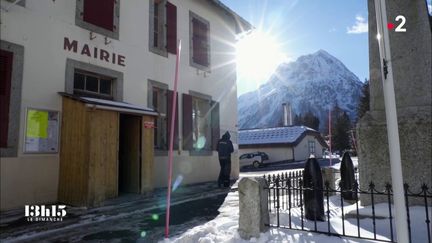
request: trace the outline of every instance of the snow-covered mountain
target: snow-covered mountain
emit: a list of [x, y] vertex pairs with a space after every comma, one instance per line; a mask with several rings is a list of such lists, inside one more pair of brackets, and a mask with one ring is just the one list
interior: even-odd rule
[[320, 129], [324, 128], [328, 114], [328, 110], [336, 105], [348, 112], [351, 119], [354, 119], [356, 115], [356, 110], [361, 92], [362, 83], [357, 76], [350, 71], [343, 63], [322, 49], [314, 53], [300, 57], [294, 62], [281, 64], [277, 69], [268, 82], [262, 85], [257, 90], [243, 94], [238, 99], [238, 123], [240, 129], [250, 128], [273, 127], [279, 125], [281, 120], [283, 112], [282, 103], [292, 103], [293, 114], [304, 114], [309, 110], [320, 118]]

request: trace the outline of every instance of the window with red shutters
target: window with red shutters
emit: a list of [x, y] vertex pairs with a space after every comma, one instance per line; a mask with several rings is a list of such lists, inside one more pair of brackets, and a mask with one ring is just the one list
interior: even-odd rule
[[165, 0], [151, 0], [150, 3], [150, 34], [149, 38], [150, 50], [155, 53], [160, 55], [167, 56], [167, 52], [168, 53], [176, 54], [177, 42], [177, 7], [173, 4]]
[[167, 36], [167, 42], [166, 47], [168, 52], [171, 53], [176, 54], [177, 38], [177, 10], [176, 6], [169, 2], [167, 2], [166, 5], [166, 16]]
[[114, 31], [114, 10], [115, 0], [84, 0], [83, 13], [83, 19], [84, 21], [94, 25], [105, 29], [110, 31]]
[[9, 110], [11, 87], [11, 75], [12, 69], [13, 53], [8, 51], [0, 50], [0, 147], [5, 148], [7, 147], [9, 118]]
[[193, 151], [207, 151], [216, 150], [216, 146], [220, 135], [220, 111], [218, 102], [206, 98], [185, 94], [183, 94], [183, 149]]
[[192, 23], [193, 33], [192, 37], [193, 57], [193, 61], [197, 64], [205, 66], [209, 66], [208, 49], [209, 44], [208, 41], [208, 25], [205, 23], [201, 21], [196, 18], [193, 18]]
[[[171, 131], [172, 108], [172, 104], [174, 95], [174, 91], [168, 90], [167, 97], [167, 117], [166, 115], [167, 129], [166, 140], [169, 148], [170, 135]], [[178, 129], [178, 96], [176, 96], [176, 110], [174, 124], [174, 142], [173, 146], [174, 150], [179, 148], [178, 137], [179, 132]]]

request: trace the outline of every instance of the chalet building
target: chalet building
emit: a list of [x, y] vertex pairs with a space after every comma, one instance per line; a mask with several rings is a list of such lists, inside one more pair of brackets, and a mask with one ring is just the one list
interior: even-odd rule
[[[59, 202], [79, 206], [96, 206], [123, 193], [145, 193], [167, 185], [167, 164], [169, 128], [168, 123], [173, 115], [171, 111], [176, 47], [179, 39], [182, 43], [181, 60], [179, 70], [178, 101], [176, 108], [173, 178], [183, 178], [182, 184], [217, 180], [219, 165], [215, 145], [221, 134], [228, 130], [233, 136], [233, 142], [237, 143], [236, 125], [237, 121], [236, 70], [234, 59], [236, 35], [251, 29], [251, 25], [217, 0], [97, 0], [17, 1], [1, 0], [1, 141], [1, 203], [1, 210], [23, 207], [28, 204], [51, 203]], [[238, 155], [235, 151], [232, 167], [232, 177], [238, 177]]]
[[269, 158], [268, 162], [289, 161], [300, 161], [308, 159], [312, 154], [317, 158], [322, 158], [323, 154], [323, 151], [327, 146], [320, 133], [308, 127], [302, 126], [282, 126], [284, 127], [266, 128], [260, 129], [240, 130], [238, 142], [239, 144], [239, 155], [254, 152], [264, 152], [268, 154]]

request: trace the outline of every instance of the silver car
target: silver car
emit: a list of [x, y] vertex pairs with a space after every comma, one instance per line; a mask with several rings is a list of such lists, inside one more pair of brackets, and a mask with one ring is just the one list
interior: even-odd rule
[[239, 157], [240, 165], [240, 166], [244, 166], [251, 165], [255, 168], [258, 168], [263, 165], [264, 161], [269, 159], [268, 155], [266, 153], [262, 152], [254, 152], [250, 153], [243, 154]]

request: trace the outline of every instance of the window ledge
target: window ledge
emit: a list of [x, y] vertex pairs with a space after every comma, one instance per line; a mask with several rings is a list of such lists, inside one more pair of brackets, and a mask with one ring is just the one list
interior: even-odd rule
[[189, 150], [190, 154], [190, 156], [211, 156], [213, 155], [213, 151], [211, 150]]
[[202, 65], [197, 63], [192, 60], [190, 60], [190, 66], [198, 69], [202, 71], [211, 73], [210, 63], [208, 66], [206, 66]]
[[168, 156], [168, 150], [166, 150], [156, 149], [155, 147], [154, 151], [154, 155], [157, 156]]
[[152, 47], [149, 47], [149, 50], [153, 53], [164, 57], [168, 57], [168, 52], [165, 50], [158, 48], [154, 47], [150, 46]]
[[76, 25], [82, 28], [99, 34], [116, 40], [119, 40], [119, 34], [118, 30], [112, 31], [108, 30], [98, 26], [92, 24], [84, 21], [82, 19], [76, 18]]

